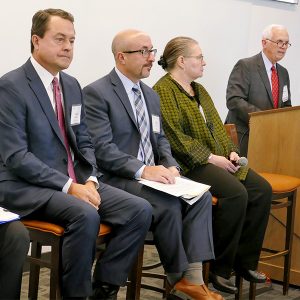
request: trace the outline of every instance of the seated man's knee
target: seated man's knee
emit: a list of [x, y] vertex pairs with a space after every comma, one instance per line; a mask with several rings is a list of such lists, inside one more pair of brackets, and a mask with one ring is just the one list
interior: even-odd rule
[[134, 207], [136, 214], [135, 212], [136, 217], [138, 217], [139, 222], [145, 226], [149, 227], [151, 223], [153, 211], [153, 209], [150, 203], [146, 200], [142, 198], [138, 197], [136, 197], [134, 203]]

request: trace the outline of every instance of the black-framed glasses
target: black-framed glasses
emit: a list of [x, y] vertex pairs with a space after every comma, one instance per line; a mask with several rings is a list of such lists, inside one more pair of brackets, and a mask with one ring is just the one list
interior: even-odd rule
[[196, 58], [198, 60], [203, 61], [204, 57], [202, 54], [201, 55], [193, 56], [183, 56], [186, 58]]
[[123, 51], [123, 53], [131, 54], [134, 53], [141, 53], [144, 58], [147, 58], [151, 55], [149, 54], [153, 54], [155, 56], [157, 52], [157, 49], [141, 49], [139, 50], [127, 51]]
[[273, 43], [276, 43], [278, 47], [285, 47], [289, 48], [291, 45], [291, 43], [282, 41], [283, 40], [274, 41], [270, 39], [265, 39]]

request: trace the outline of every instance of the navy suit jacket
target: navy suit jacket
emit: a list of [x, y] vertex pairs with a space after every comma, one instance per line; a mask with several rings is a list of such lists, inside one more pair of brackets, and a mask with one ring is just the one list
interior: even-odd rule
[[[1, 138], [0, 147], [0, 204], [22, 215], [28, 214], [48, 201], [55, 191], [60, 191], [69, 179], [67, 169], [67, 154], [56, 116], [45, 88], [29, 59], [23, 66], [4, 75], [0, 80], [0, 134]], [[66, 128], [70, 146], [74, 154], [74, 164], [76, 176], [79, 183], [83, 183], [92, 175], [97, 175], [94, 151], [85, 123], [85, 114], [83, 105], [81, 111], [81, 120], [79, 125], [70, 126], [71, 109], [73, 105], [82, 105], [82, 93], [78, 81], [65, 73], [61, 72], [60, 77], [63, 93], [65, 113]]]
[[[132, 179], [138, 170], [143, 166], [143, 162], [137, 159], [141, 137], [135, 117], [126, 91], [120, 79], [113, 69], [109, 74], [89, 85], [83, 89], [87, 114], [87, 122], [95, 147], [96, 157], [98, 165], [103, 173]], [[158, 94], [151, 88], [142, 82], [140, 84], [147, 107], [150, 121], [150, 138], [154, 154], [155, 164], [167, 167], [179, 165], [172, 156], [170, 146], [163, 132], [160, 115], [160, 106]], [[152, 123], [152, 115], [160, 117], [160, 132], [154, 133]]]

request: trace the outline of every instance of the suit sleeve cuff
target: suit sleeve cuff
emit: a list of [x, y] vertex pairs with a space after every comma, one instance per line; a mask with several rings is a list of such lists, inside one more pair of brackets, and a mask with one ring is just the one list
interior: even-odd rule
[[134, 177], [136, 180], [141, 179], [141, 177], [145, 167], [147, 166], [145, 165], [143, 165], [136, 173]]
[[67, 194], [70, 187], [73, 181], [70, 177], [69, 180], [67, 182], [63, 187], [62, 192], [63, 192]]

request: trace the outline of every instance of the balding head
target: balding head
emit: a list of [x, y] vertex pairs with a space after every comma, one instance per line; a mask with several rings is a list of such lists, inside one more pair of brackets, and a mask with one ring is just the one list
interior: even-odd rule
[[112, 42], [112, 50], [115, 60], [117, 69], [121, 72], [128, 78], [134, 82], [136, 82], [141, 79], [149, 76], [152, 65], [155, 60], [156, 49], [154, 53], [154, 51], [150, 36], [144, 32], [138, 30], [132, 29], [128, 29], [118, 33], [114, 38]]
[[137, 50], [135, 49], [131, 49], [134, 44], [135, 41], [141, 36], [148, 36], [147, 34], [141, 31], [133, 29], [128, 29], [117, 33], [112, 42], [112, 51], [115, 58], [116, 58], [117, 53], [120, 52], [131, 50]]

